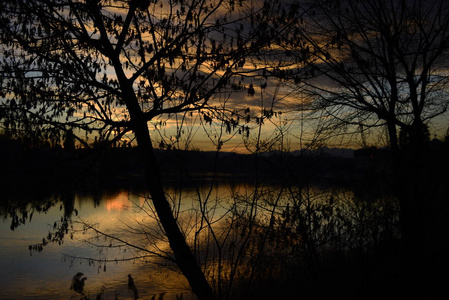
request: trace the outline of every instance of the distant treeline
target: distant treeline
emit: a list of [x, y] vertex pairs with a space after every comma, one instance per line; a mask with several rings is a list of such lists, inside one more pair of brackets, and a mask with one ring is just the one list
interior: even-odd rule
[[[322, 148], [317, 150], [305, 150], [289, 152], [272, 152], [255, 155], [219, 152], [168, 150], [156, 150], [160, 169], [167, 184], [201, 184], [202, 181], [209, 182], [214, 175], [216, 179], [237, 182], [267, 182], [275, 184], [299, 184], [303, 183], [324, 184], [368, 184], [388, 180], [391, 160], [389, 149], [372, 147], [355, 150]], [[38, 147], [29, 147], [21, 143], [1, 138], [0, 143], [0, 187], [5, 191], [29, 191], [35, 193], [52, 193], [61, 188], [70, 188], [88, 191], [98, 189], [106, 189], [110, 187], [144, 189], [143, 168], [140, 163], [138, 149], [130, 147], [124, 148], [113, 148], [99, 147], [91, 149], [79, 149], [68, 151], [62, 148]], [[434, 140], [428, 144], [430, 149], [429, 161], [430, 167], [440, 169], [448, 165], [448, 143]]]

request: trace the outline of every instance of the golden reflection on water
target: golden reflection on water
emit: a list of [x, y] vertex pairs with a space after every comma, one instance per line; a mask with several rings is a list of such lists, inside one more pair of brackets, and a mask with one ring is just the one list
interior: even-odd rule
[[[9, 228], [9, 220], [4, 220], [0, 225], [0, 277], [3, 281], [0, 287], [0, 299], [68, 299], [72, 293], [69, 289], [72, 277], [78, 272], [84, 273], [87, 278], [85, 287], [92, 299], [104, 286], [106, 293], [103, 299], [113, 299], [116, 290], [120, 299], [133, 299], [127, 288], [128, 273], [132, 275], [141, 298], [150, 298], [161, 293], [167, 293], [163, 299], [176, 299], [176, 295], [183, 294], [183, 299], [190, 299], [187, 281], [180, 274], [170, 271], [164, 266], [165, 262], [154, 258], [148, 258], [144, 260], [106, 263], [106, 268], [101, 263], [69, 258], [71, 256], [97, 258], [123, 258], [132, 257], [136, 253], [122, 248], [98, 248], [83, 242], [96, 235], [92, 232], [77, 234], [73, 240], [67, 237], [62, 245], [50, 244], [40, 253], [29, 254], [28, 245], [38, 243], [51, 229], [51, 224], [59, 220], [63, 212], [57, 204], [44, 214], [36, 214], [31, 222], [21, 226], [13, 232]], [[123, 191], [118, 193], [100, 196], [100, 201], [94, 201], [94, 197], [77, 195], [73, 197], [75, 202], [73, 206], [79, 213], [78, 217], [72, 216], [73, 221], [80, 220], [89, 224], [97, 224], [99, 230], [112, 234], [118, 234], [120, 238], [126, 239], [147, 249], [169, 251], [166, 241], [144, 235], [158, 227], [148, 200], [142, 195]], [[233, 194], [248, 199], [256, 195], [253, 188], [245, 184], [222, 184], [214, 186], [210, 189], [204, 188], [199, 191], [193, 189], [168, 188], [167, 194], [176, 211], [179, 203], [179, 221], [185, 231], [188, 240], [192, 242], [199, 227], [201, 215], [197, 212], [199, 198], [208, 217], [214, 222], [227, 213], [230, 204], [229, 196]], [[216, 259], [207, 261], [209, 275], [216, 278], [218, 269]], [[224, 278], [229, 277], [229, 265], [223, 262], [220, 272]], [[319, 199], [323, 193], [318, 189], [312, 192]], [[221, 226], [225, 224], [223, 219], [213, 226]], [[207, 231], [202, 231], [199, 237], [206, 237]], [[106, 240], [100, 239], [93, 242], [110, 243]], [[209, 243], [206, 248], [215, 251]], [[214, 256], [213, 252], [207, 255], [210, 258]], [[64, 261], [62, 253], [68, 255]], [[133, 231], [137, 228], [143, 231]]]
[[122, 192], [115, 196], [116, 197], [106, 199], [106, 203], [105, 206], [109, 213], [113, 210], [118, 211], [127, 210], [130, 206], [128, 193], [124, 192]]
[[[0, 299], [70, 299], [72, 292], [69, 288], [71, 283], [71, 278], [78, 272], [82, 272], [87, 279], [85, 283], [85, 290], [91, 299], [96, 297], [97, 293], [105, 286], [105, 293], [103, 299], [114, 299], [116, 290], [120, 299], [133, 299], [133, 295], [127, 290], [128, 273], [133, 276], [140, 297], [150, 299], [154, 295], [166, 293], [164, 299], [176, 299], [176, 295], [183, 293], [183, 299], [188, 299], [189, 293], [185, 279], [177, 273], [169, 271], [159, 262], [148, 260], [112, 263], [102, 264], [71, 258], [70, 256], [101, 258], [107, 256], [120, 258], [127, 254], [132, 255], [131, 251], [110, 251], [103, 249], [101, 253], [95, 247], [83, 241], [95, 236], [91, 233], [76, 234], [74, 240], [66, 236], [63, 245], [51, 243], [44, 247], [43, 252], [30, 254], [28, 246], [40, 242], [52, 229], [52, 224], [60, 219], [64, 210], [58, 204], [50, 209], [44, 214], [35, 214], [31, 223], [26, 223], [12, 232], [9, 228], [11, 220], [5, 219], [0, 222], [0, 277], [2, 281], [0, 285]], [[92, 197], [80, 196], [74, 197], [74, 208], [79, 212], [78, 217], [72, 216], [73, 221], [82, 220], [87, 223], [98, 224], [99, 229], [109, 233], [120, 232], [126, 223], [132, 225], [135, 221], [151, 225], [154, 220], [148, 218], [147, 214], [136, 208], [145, 202], [142, 198], [127, 192], [122, 192], [113, 195], [103, 196], [96, 205]], [[63, 254], [70, 255], [66, 258]]]

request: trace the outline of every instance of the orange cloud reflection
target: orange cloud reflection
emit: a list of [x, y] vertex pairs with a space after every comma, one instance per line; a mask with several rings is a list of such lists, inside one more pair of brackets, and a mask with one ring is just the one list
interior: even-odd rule
[[108, 212], [114, 211], [118, 211], [127, 210], [131, 205], [130, 206], [129, 196], [127, 192], [121, 192], [112, 198], [108, 198], [105, 205]]

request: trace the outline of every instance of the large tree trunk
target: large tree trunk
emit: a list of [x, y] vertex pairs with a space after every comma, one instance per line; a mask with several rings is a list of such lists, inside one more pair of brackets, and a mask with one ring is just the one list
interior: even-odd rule
[[118, 56], [113, 58], [116, 73], [122, 89], [124, 101], [130, 114], [132, 126], [144, 166], [147, 187], [152, 199], [155, 210], [167, 237], [171, 248], [174, 254], [177, 265], [188, 281], [193, 292], [199, 300], [211, 300], [216, 298], [201, 268], [198, 264], [189, 246], [187, 245], [185, 237], [178, 225], [177, 221], [174, 217], [173, 212], [164, 192], [159, 169], [154, 153], [146, 118], [144, 116], [133, 89], [132, 84], [125, 75], [119, 58]]
[[400, 207], [400, 217], [402, 236], [404, 243], [404, 249], [412, 256], [422, 256], [422, 248], [425, 242], [425, 235], [427, 223], [427, 205], [428, 201], [425, 189], [426, 187], [424, 172], [425, 172], [424, 162], [425, 150], [425, 139], [419, 134], [423, 131], [416, 132], [411, 130], [408, 136], [410, 145], [405, 149], [400, 149], [397, 134], [396, 125], [392, 122], [387, 121], [387, 125], [392, 155], [392, 165], [394, 190], [399, 201]]
[[390, 142], [390, 146], [392, 153], [393, 159], [393, 163], [397, 162], [397, 161], [399, 157], [399, 145], [397, 133], [396, 125], [393, 121], [387, 120], [387, 124], [388, 136]]
[[193, 292], [201, 300], [208, 300], [215, 299], [213, 292], [201, 268], [198, 264], [189, 246], [187, 245], [185, 237], [181, 231], [174, 216], [170, 205], [166, 197], [161, 180], [160, 172], [157, 164], [146, 122], [140, 122], [134, 129], [138, 144], [144, 164], [146, 181], [156, 212], [168, 238], [170, 246], [174, 254], [177, 265], [183, 274], [187, 279]]
[[427, 141], [425, 133], [425, 125], [418, 122], [414, 124], [408, 129], [408, 146], [401, 150], [400, 161], [398, 176], [399, 180], [399, 189], [401, 201], [401, 209], [404, 218], [402, 221], [405, 244], [412, 257], [419, 258], [423, 258], [425, 254], [427, 241], [427, 235], [430, 225], [429, 210], [432, 200], [432, 191], [429, 190], [430, 183], [426, 164], [428, 153]]
[[429, 275], [428, 256], [430, 252], [429, 245], [429, 233], [432, 227], [431, 217], [429, 213], [432, 199], [432, 191], [429, 190], [429, 181], [426, 173], [428, 170], [425, 164], [427, 154], [425, 137], [421, 132], [410, 131], [408, 134], [408, 146], [400, 149], [399, 147], [392, 148], [393, 156], [393, 169], [395, 192], [400, 204], [400, 219], [403, 251], [402, 252], [403, 264], [401, 281], [404, 288], [415, 286], [416, 296], [425, 298], [430, 288], [425, 283], [424, 277]]

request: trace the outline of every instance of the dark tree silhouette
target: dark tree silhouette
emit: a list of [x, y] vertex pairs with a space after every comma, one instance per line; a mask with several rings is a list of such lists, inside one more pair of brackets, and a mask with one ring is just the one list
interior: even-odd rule
[[446, 1], [436, 0], [432, 1], [316, 1], [307, 8], [303, 18], [291, 32], [295, 35], [283, 45], [298, 64], [300, 73], [296, 74], [296, 86], [314, 99], [314, 107], [320, 110], [324, 109], [337, 122], [366, 127], [386, 126], [391, 147], [396, 155], [398, 148], [398, 127], [407, 133], [412, 144], [419, 148], [423, 148], [428, 122], [447, 111], [448, 106], [447, 95], [448, 80], [445, 72], [446, 62], [446, 53], [449, 47], [448, 16], [449, 5]]
[[[381, 0], [365, 1], [342, 0], [338, 1], [324, 1], [302, 2], [301, 7], [305, 12], [304, 16], [291, 31], [290, 37], [281, 44], [291, 62], [296, 62], [296, 67], [283, 73], [303, 95], [310, 96], [307, 108], [317, 112], [327, 120], [330, 131], [342, 126], [346, 128], [352, 126], [362, 132], [368, 128], [385, 128], [393, 158], [393, 179], [400, 203], [402, 233], [409, 258], [413, 262], [415, 271], [419, 269], [419, 261], [424, 263], [434, 216], [432, 212], [439, 210], [431, 203], [440, 196], [428, 189], [431, 185], [427, 161], [428, 125], [438, 117], [446, 113], [449, 104], [448, 97], [447, 56], [449, 48], [449, 2], [442, 0], [422, 1], [418, 0], [402, 1], [385, 1]], [[400, 143], [408, 145], [401, 151]], [[401, 131], [401, 142], [398, 136]]]
[[161, 116], [189, 112], [200, 112], [207, 122], [211, 119], [206, 110], [211, 108], [210, 102], [221, 93], [226, 92], [231, 79], [244, 72], [251, 55], [269, 43], [271, 35], [277, 35], [279, 31], [267, 28], [267, 20], [275, 11], [273, 1], [195, 0], [132, 1], [106, 0], [55, 0], [49, 1], [2, 1], [0, 6], [1, 90], [0, 101], [2, 124], [10, 134], [37, 136], [43, 140], [53, 139], [57, 141], [68, 130], [73, 132], [77, 143], [88, 146], [81, 132], [96, 136], [98, 140], [118, 141], [126, 134], [133, 135], [140, 151], [147, 184], [156, 212], [167, 236], [178, 267], [188, 280], [193, 291], [199, 299], [214, 299], [213, 292], [185, 239], [164, 192], [147, 122], [158, 120]]

